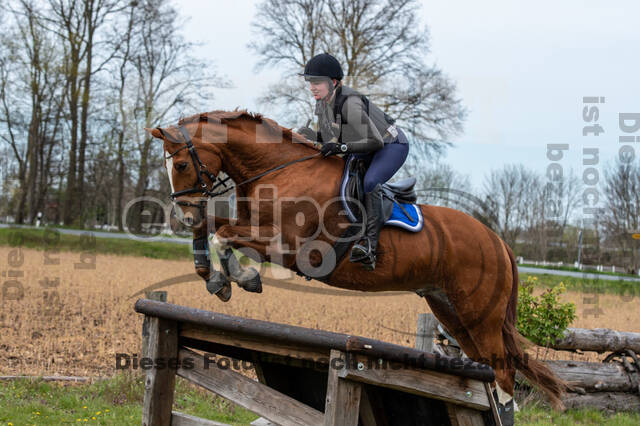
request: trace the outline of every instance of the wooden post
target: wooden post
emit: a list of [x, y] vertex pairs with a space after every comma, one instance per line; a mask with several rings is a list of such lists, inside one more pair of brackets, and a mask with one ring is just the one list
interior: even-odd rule
[[[141, 350], [142, 354], [142, 358], [148, 357], [148, 351], [147, 353], [149, 334], [149, 323], [150, 317], [145, 315], [143, 320], [142, 333], [142, 348]], [[167, 291], [153, 291], [151, 292], [145, 292], [145, 299], [155, 300], [163, 302], [167, 301]]]
[[330, 353], [330, 360], [328, 374], [328, 379], [324, 420], [324, 426], [357, 426], [359, 414], [361, 394], [362, 391], [361, 384], [353, 381], [343, 379], [339, 377], [340, 370], [347, 368], [346, 361], [346, 357], [344, 352], [332, 349]]
[[427, 313], [429, 314], [419, 314], [417, 326], [416, 344], [416, 348], [425, 352], [434, 353], [434, 338], [437, 331], [437, 326], [439, 323], [433, 314]]
[[[148, 346], [146, 352], [153, 366], [146, 373], [142, 426], [171, 426], [172, 407], [174, 396], [175, 380], [178, 355], [178, 324], [174, 321], [150, 316], [148, 323], [149, 327]], [[164, 364], [161, 369], [155, 365], [162, 360]], [[144, 360], [141, 358], [141, 367]], [[175, 361], [172, 366], [171, 360]]]

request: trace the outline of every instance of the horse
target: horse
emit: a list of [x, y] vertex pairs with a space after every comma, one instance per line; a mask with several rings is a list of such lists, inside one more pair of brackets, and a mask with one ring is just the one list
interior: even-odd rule
[[[269, 261], [298, 272], [304, 269], [312, 271], [323, 262], [322, 255], [342, 234], [349, 221], [343, 213], [338, 193], [345, 162], [341, 156], [321, 157], [317, 144], [259, 114], [237, 109], [233, 111], [218, 110], [181, 119], [177, 126], [146, 129], [153, 137], [163, 141], [165, 160], [173, 193], [181, 215], [191, 217], [194, 239], [213, 233], [212, 242], [217, 250], [239, 249], [258, 262]], [[493, 366], [497, 381], [492, 385], [501, 405], [513, 401], [516, 369], [543, 391], [555, 409], [564, 409], [561, 397], [568, 386], [540, 361], [529, 358], [524, 349], [530, 342], [516, 331], [516, 309], [518, 293], [518, 271], [512, 250], [498, 235], [477, 219], [452, 208], [418, 204], [424, 219], [423, 230], [414, 233], [385, 226], [380, 233], [375, 271], [364, 271], [361, 264], [349, 262], [348, 256], [337, 260], [326, 284], [339, 288], [369, 292], [390, 291], [414, 292], [425, 299], [435, 316], [455, 338], [470, 359]], [[213, 195], [208, 186], [215, 188], [222, 172], [236, 183], [236, 219], [205, 214], [203, 201], [195, 202], [194, 194]], [[209, 268], [200, 267], [197, 272], [206, 280], [210, 277]]]

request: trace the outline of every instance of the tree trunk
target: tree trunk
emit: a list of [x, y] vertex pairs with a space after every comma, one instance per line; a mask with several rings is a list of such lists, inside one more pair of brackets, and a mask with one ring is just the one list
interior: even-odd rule
[[38, 129], [41, 116], [38, 112], [40, 108], [38, 94], [32, 95], [32, 116], [29, 128], [28, 138], [27, 159], [28, 169], [26, 185], [26, 197], [28, 209], [28, 222], [33, 225], [36, 214], [36, 186], [37, 174], [39, 166], [38, 162], [39, 142], [39, 134]]
[[594, 351], [599, 353], [620, 351], [626, 349], [630, 349], [637, 353], [640, 353], [640, 333], [624, 332], [604, 328], [596, 329], [590, 329], [568, 328], [565, 332], [565, 336], [550, 347], [557, 350], [571, 350]]
[[571, 385], [580, 388], [580, 391], [591, 392], [636, 392], [638, 389], [630, 376], [625, 370], [623, 366], [618, 363], [586, 362], [582, 361], [566, 361], [545, 361], [545, 364], [551, 368], [560, 378], [566, 381]]
[[78, 210], [78, 214], [83, 214], [84, 202], [85, 157], [88, 135], [87, 124], [90, 105], [90, 96], [92, 69], [92, 50], [93, 30], [91, 29], [88, 36], [86, 51], [87, 58], [85, 71], [82, 97], [81, 110], [80, 137], [78, 164], [78, 176], [76, 196], [77, 198], [76, 205]]
[[123, 232], [123, 219], [122, 221], [124, 194], [124, 174], [125, 170], [124, 159], [124, 151], [123, 147], [124, 139], [124, 128], [119, 132], [118, 139], [118, 150], [117, 154], [118, 166], [117, 191], [116, 208], [116, 218], [118, 229]]
[[21, 166], [19, 170], [20, 193], [15, 215], [15, 223], [20, 224], [24, 223], [26, 200], [26, 172], [25, 167]]
[[77, 216], [77, 212], [75, 209], [76, 171], [76, 162], [78, 131], [78, 100], [77, 77], [78, 67], [77, 58], [74, 58], [75, 62], [72, 66], [71, 74], [68, 78], [72, 79], [70, 87], [69, 104], [71, 127], [71, 138], [69, 152], [69, 164], [67, 176], [67, 187], [65, 193], [65, 197], [63, 219], [65, 225], [70, 225]]
[[[145, 196], [148, 185], [148, 177], [149, 171], [148, 158], [150, 151], [152, 141], [152, 137], [145, 137], [142, 147], [141, 152], [140, 164], [138, 174], [138, 181], [136, 187], [136, 196], [141, 197]], [[132, 224], [136, 232], [141, 232], [141, 226], [140, 219], [144, 209], [144, 202], [137, 202], [139, 208], [138, 214], [134, 215]]]

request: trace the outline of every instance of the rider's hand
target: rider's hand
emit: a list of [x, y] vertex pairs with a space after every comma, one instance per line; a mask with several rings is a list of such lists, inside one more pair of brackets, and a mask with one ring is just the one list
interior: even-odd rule
[[323, 145], [321, 149], [321, 154], [325, 157], [346, 152], [346, 145], [341, 144], [332, 142], [328, 142], [324, 144]]
[[308, 127], [300, 127], [296, 132], [302, 135], [307, 139], [314, 141], [317, 141], [317, 134], [315, 131]]

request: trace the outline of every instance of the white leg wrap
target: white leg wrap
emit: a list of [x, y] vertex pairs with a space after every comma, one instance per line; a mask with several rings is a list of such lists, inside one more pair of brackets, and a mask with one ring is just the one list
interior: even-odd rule
[[[512, 399], [513, 399], [513, 396], [501, 389], [501, 388], [497, 382], [496, 383], [496, 388], [498, 396], [499, 403], [505, 405]], [[515, 406], [515, 399], [514, 401], [514, 408]]]
[[213, 249], [222, 253], [224, 253], [225, 250], [230, 247], [228, 244], [224, 243], [218, 238], [216, 234], [212, 234], [214, 235], [211, 238], [211, 245]]

